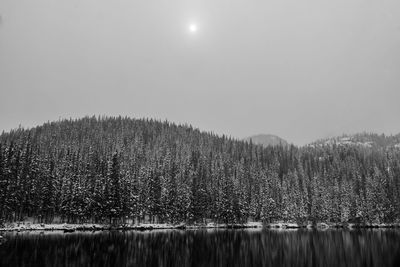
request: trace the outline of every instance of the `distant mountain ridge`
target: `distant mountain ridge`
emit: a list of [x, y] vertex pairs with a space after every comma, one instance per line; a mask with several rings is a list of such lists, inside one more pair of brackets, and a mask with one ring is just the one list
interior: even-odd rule
[[249, 142], [251, 140], [253, 144], [260, 145], [264, 147], [271, 146], [275, 146], [279, 145], [288, 146], [289, 144], [287, 141], [280, 137], [275, 135], [269, 134], [257, 134], [259, 135], [250, 136], [244, 140]]
[[391, 147], [396, 148], [400, 148], [400, 134], [394, 135], [390, 135], [370, 133], [360, 133], [356, 134], [343, 134], [345, 135], [335, 137], [318, 140], [308, 145], [313, 147], [318, 146], [329, 146], [333, 145], [346, 146], [346, 145], [359, 146], [371, 148], [373, 147], [378, 148], [389, 148]]

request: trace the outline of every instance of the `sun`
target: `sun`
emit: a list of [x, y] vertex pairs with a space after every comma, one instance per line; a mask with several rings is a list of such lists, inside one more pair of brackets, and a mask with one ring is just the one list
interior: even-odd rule
[[189, 30], [192, 34], [193, 33], [197, 32], [198, 28], [196, 24], [193, 23], [189, 25]]

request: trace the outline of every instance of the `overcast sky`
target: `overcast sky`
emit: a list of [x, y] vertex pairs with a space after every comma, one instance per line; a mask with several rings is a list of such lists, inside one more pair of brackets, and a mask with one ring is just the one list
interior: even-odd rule
[[[391, 134], [400, 133], [400, 0], [201, 0], [196, 1], [150, 0], [0, 0], [0, 131], [22, 126], [31, 127], [49, 120], [90, 115], [125, 115], [138, 118], [148, 117], [190, 124], [201, 129], [240, 138], [261, 133], [276, 134], [296, 144], [304, 144], [323, 137], [364, 131]], [[196, 32], [189, 31], [192, 24], [198, 28]]]

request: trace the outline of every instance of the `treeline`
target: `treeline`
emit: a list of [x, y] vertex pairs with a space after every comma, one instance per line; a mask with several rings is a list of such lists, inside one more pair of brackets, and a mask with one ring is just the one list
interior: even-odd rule
[[120, 223], [128, 220], [179, 223], [193, 223], [208, 220], [227, 223], [241, 223], [250, 220], [270, 222], [281, 220], [302, 223], [307, 221], [340, 222], [356, 221], [365, 222], [394, 222], [400, 220], [400, 150], [393, 148], [368, 148], [356, 146], [319, 146], [311, 147], [279, 146], [266, 148], [230, 138], [200, 131], [189, 126], [151, 120], [141, 120], [119, 117], [87, 117], [79, 120], [66, 120], [48, 123], [32, 129], [18, 129], [0, 135], [0, 222], [19, 221], [32, 217], [41, 222], [51, 222], [57, 217], [66, 222], [103, 222]]

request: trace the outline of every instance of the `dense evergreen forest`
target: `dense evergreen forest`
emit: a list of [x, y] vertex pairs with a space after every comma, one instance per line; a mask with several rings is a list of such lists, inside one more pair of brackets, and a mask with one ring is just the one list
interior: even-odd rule
[[32, 217], [41, 222], [51, 222], [57, 217], [66, 222], [105, 222], [120, 223], [129, 219], [176, 223], [194, 223], [208, 220], [224, 223], [241, 223], [250, 220], [270, 222], [278, 221], [297, 222], [346, 222], [350, 221], [373, 222], [400, 222], [400, 151], [398, 147], [386, 145], [391, 137], [369, 135], [378, 145], [368, 147], [356, 145], [318, 144], [303, 147], [289, 146], [262, 147], [251, 143], [200, 131], [190, 126], [152, 120], [117, 117], [87, 117], [82, 119], [52, 122], [30, 129], [17, 129], [0, 135], [0, 220], [4, 222], [19, 221]]

